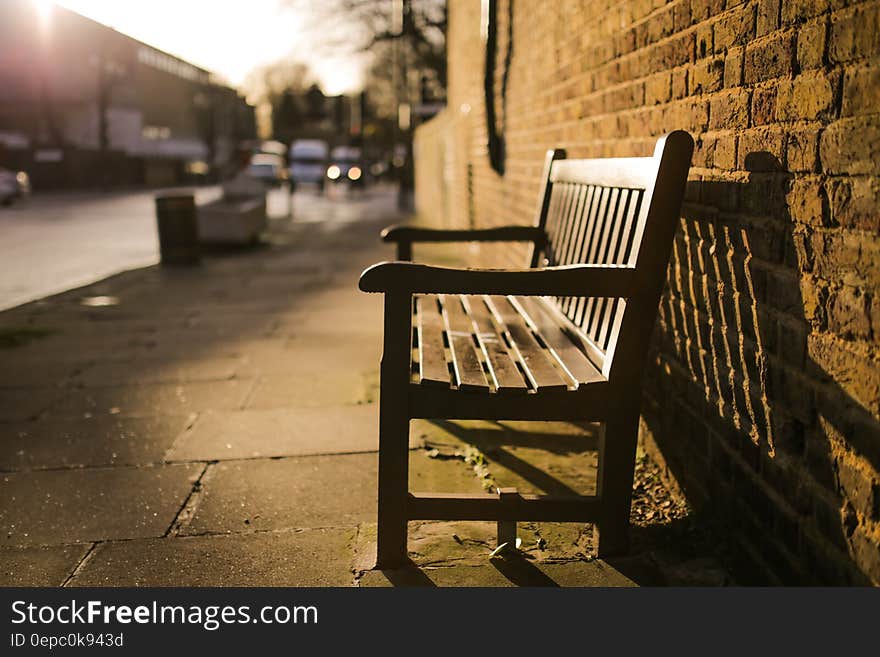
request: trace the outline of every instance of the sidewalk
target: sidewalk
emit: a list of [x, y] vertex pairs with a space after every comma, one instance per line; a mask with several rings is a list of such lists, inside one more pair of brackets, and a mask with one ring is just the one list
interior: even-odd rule
[[[193, 270], [140, 269], [0, 314], [0, 585], [186, 585], [229, 586], [542, 585], [725, 584], [731, 579], [707, 550], [683, 500], [661, 482], [659, 465], [641, 454], [637, 476], [634, 555], [610, 564], [594, 558], [589, 527], [555, 523], [521, 523], [523, 559], [488, 559], [494, 544], [494, 523], [411, 523], [409, 546], [416, 567], [393, 572], [374, 571], [378, 376], [382, 323], [382, 298], [356, 291], [360, 270], [393, 254], [376, 239], [379, 228], [395, 219], [393, 194], [378, 189], [362, 199], [320, 204], [318, 214], [275, 223], [266, 249], [211, 255]], [[516, 486], [522, 492], [589, 492], [595, 484], [595, 439], [592, 428], [555, 423], [417, 422], [412, 423], [411, 489], [476, 493], [493, 485]]]

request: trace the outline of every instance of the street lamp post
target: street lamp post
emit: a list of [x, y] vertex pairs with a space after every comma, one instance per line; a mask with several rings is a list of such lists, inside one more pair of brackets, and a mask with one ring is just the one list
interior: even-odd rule
[[404, 160], [400, 171], [398, 201], [398, 207], [402, 210], [409, 210], [412, 206], [413, 170], [412, 147], [413, 132], [412, 127], [412, 107], [409, 76], [409, 49], [406, 42], [411, 36], [412, 25], [411, 0], [395, 0], [393, 5], [392, 30], [396, 37], [392, 43], [395, 50], [395, 61], [393, 85], [398, 95], [398, 119], [396, 129], [399, 138], [403, 139], [404, 153]]

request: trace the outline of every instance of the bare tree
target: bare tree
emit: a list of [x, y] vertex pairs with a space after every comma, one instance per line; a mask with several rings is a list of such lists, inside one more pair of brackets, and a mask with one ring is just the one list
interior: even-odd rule
[[278, 103], [284, 93], [288, 91], [298, 92], [307, 90], [315, 81], [314, 76], [306, 64], [293, 58], [285, 58], [259, 67], [251, 71], [245, 79], [242, 86], [250, 99], [256, 103], [267, 102], [274, 106]]
[[289, 117], [293, 112], [290, 105], [294, 100], [294, 96], [305, 94], [307, 90], [315, 84], [315, 77], [306, 64], [291, 57], [287, 57], [257, 68], [249, 73], [242, 85], [249, 101], [256, 106], [258, 121], [264, 124], [264, 132], [274, 132], [279, 110]]
[[407, 51], [407, 56], [414, 67], [428, 71], [444, 89], [446, 84], [445, 38], [447, 26], [447, 11], [446, 0], [323, 0], [320, 4], [310, 0], [284, 0], [285, 4], [295, 8], [310, 19], [307, 27], [309, 32], [322, 35], [314, 44], [316, 49], [335, 54], [365, 52], [376, 53], [382, 44], [395, 43]]

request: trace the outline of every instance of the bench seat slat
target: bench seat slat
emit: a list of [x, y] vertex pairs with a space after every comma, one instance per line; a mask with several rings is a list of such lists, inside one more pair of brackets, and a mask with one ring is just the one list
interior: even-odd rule
[[421, 384], [449, 386], [450, 381], [449, 370], [444, 351], [443, 328], [443, 320], [438, 305], [436, 296], [430, 295], [417, 296], [418, 336], [419, 379]]
[[553, 313], [548, 308], [544, 299], [531, 297], [514, 297], [514, 303], [516, 303], [553, 354], [564, 368], [568, 371], [579, 384], [586, 384], [606, 380], [597, 368], [566, 334], [560, 325], [558, 316], [554, 317]]
[[559, 390], [573, 387], [573, 382], [567, 381], [553, 365], [553, 358], [536, 340], [525, 320], [517, 311], [506, 297], [492, 296], [490, 302], [494, 313], [499, 322], [503, 324], [518, 356], [520, 364], [535, 390]]
[[445, 319], [450, 351], [453, 355], [453, 371], [456, 385], [463, 390], [476, 390], [483, 389], [488, 391], [489, 385], [484, 373], [475, 342], [473, 324], [470, 319], [465, 313], [460, 295], [445, 295], [440, 298], [445, 311]]
[[528, 387], [513, 357], [507, 347], [501, 334], [492, 320], [492, 316], [482, 297], [462, 297], [477, 331], [477, 337], [490, 369], [490, 376], [495, 380], [491, 383], [498, 393], [524, 393], [528, 391]]

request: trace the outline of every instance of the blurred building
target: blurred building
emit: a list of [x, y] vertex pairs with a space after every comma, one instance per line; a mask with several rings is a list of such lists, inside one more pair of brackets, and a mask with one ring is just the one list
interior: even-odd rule
[[236, 166], [236, 152], [239, 142], [256, 137], [254, 111], [235, 90], [216, 81], [210, 72], [58, 6], [43, 16], [29, 0], [4, 0], [0, 5], [0, 165], [29, 170], [36, 187], [72, 187], [98, 185], [163, 185], [224, 174]]

